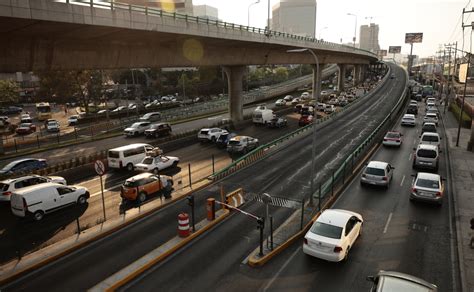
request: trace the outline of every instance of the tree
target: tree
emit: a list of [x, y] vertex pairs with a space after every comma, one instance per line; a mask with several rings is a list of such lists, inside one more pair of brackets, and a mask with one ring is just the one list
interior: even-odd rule
[[276, 67], [274, 74], [275, 72], [275, 81], [278, 82], [282, 82], [287, 80], [289, 75], [287, 68], [283, 67], [278, 67], [277, 69]]
[[2, 104], [6, 104], [17, 103], [19, 98], [19, 88], [16, 82], [9, 80], [0, 80], [0, 103]]

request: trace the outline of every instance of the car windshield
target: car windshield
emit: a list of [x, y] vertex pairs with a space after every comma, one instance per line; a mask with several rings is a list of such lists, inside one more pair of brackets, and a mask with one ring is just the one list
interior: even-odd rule
[[124, 182], [124, 186], [127, 187], [137, 187], [141, 185], [142, 185], [142, 180], [127, 180]]
[[365, 171], [365, 174], [380, 176], [385, 176], [385, 173], [384, 169], [379, 168], [367, 167]]
[[135, 123], [131, 125], [131, 128], [139, 128], [141, 125], [141, 123]]
[[321, 222], [315, 222], [315, 224], [311, 227], [310, 231], [315, 234], [326, 237], [335, 239], [339, 239], [341, 238], [342, 230], [344, 228], [328, 224]]
[[390, 132], [386, 134], [386, 137], [389, 138], [398, 138], [400, 137], [399, 133]]
[[424, 149], [419, 149], [417, 153], [417, 157], [418, 156], [426, 158], [436, 158], [436, 151], [432, 150]]
[[147, 157], [141, 162], [144, 164], [152, 164], [154, 160], [154, 158], [152, 157]]
[[21, 128], [26, 128], [30, 127], [30, 124], [28, 123], [23, 123], [18, 126]]
[[418, 187], [429, 188], [438, 189], [439, 187], [439, 181], [436, 180], [424, 179], [419, 178], [416, 183], [417, 188]]

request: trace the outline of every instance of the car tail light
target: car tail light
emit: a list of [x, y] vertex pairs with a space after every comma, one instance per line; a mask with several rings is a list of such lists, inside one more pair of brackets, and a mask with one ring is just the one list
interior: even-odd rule
[[387, 139], [385, 138], [382, 140], [387, 141]]
[[2, 194], [5, 196], [9, 196], [13, 193], [9, 192], [3, 192]]
[[334, 248], [334, 252], [338, 253], [342, 251], [342, 247], [338, 246], [335, 246]]
[[385, 175], [382, 179], [382, 180], [387, 181], [388, 179], [387, 175], [386, 177]]
[[396, 142], [400, 142], [400, 139], [397, 139]]
[[441, 197], [442, 196], [441, 192], [437, 192], [436, 195], [436, 197]]
[[305, 237], [304, 240], [304, 244], [306, 244], [307, 246], [308, 242], [308, 241]]
[[417, 193], [417, 189], [416, 188], [412, 188], [411, 192], [412, 190], [412, 193]]

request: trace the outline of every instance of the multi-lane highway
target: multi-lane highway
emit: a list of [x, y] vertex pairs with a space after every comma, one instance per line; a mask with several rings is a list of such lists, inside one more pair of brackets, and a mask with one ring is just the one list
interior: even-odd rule
[[[179, 212], [188, 208], [182, 201], [171, 205], [160, 211], [101, 241], [71, 255], [13, 283], [4, 288], [11, 289], [36, 289], [63, 290], [67, 288], [87, 289], [164, 242], [176, 234], [176, 217]], [[153, 289], [158, 285], [164, 290], [194, 288], [201, 290], [215, 289], [222, 279], [239, 276], [240, 263], [256, 245], [258, 237], [255, 222], [239, 215], [235, 215], [216, 228], [211, 233], [180, 253], [145, 277], [131, 284], [135, 288]], [[390, 110], [406, 86], [405, 73], [399, 68], [391, 66], [396, 78], [388, 80], [378, 93], [362, 101], [320, 130], [318, 135], [317, 160], [319, 166], [315, 180], [319, 181], [336, 166], [345, 153], [350, 151], [363, 140], [365, 135], [371, 132]], [[220, 182], [227, 191], [237, 187], [244, 187], [246, 192], [260, 193], [265, 191], [277, 196], [282, 196], [300, 199], [308, 194], [309, 160], [311, 153], [311, 136], [305, 136], [295, 141], [285, 149]], [[206, 197], [218, 195], [219, 185], [213, 185], [195, 193], [197, 209], [196, 218], [203, 218], [205, 213], [204, 202]], [[277, 226], [290, 214], [288, 210], [272, 208]], [[260, 215], [264, 213], [261, 205], [251, 203], [243, 207], [248, 211]], [[51, 288], [50, 282], [51, 278], [62, 279]], [[183, 276], [179, 281], [173, 280], [177, 275]], [[149, 286], [152, 281], [155, 285]]]

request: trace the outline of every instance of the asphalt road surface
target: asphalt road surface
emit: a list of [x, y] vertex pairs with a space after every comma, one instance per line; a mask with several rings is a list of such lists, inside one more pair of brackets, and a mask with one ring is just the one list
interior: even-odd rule
[[[12, 283], [1, 290], [25, 290], [34, 289], [54, 291], [71, 290], [83, 290], [89, 288], [176, 235], [176, 217], [178, 213], [189, 208], [184, 201], [179, 201], [99, 242], [93, 244]], [[234, 215], [204, 237], [149, 273], [132, 284], [132, 290], [156, 290], [156, 286], [165, 291], [178, 290], [186, 290], [192, 287], [196, 290], [215, 290], [223, 284], [222, 280], [239, 276], [240, 263], [257, 244], [258, 236], [255, 222], [243, 216]], [[321, 180], [343, 156], [343, 152], [351, 151], [380, 122], [393, 106], [403, 90], [405, 83], [405, 74], [400, 68], [392, 67], [397, 77], [383, 85], [380, 93], [363, 101], [319, 131], [317, 150], [317, 161], [320, 166], [315, 181]], [[259, 193], [265, 191], [278, 196], [301, 198], [307, 194], [311, 147], [311, 136], [304, 136], [277, 153], [226, 179], [221, 182], [227, 192], [242, 185], [246, 192]], [[196, 193], [196, 218], [205, 218], [204, 202], [209, 197], [219, 194], [219, 185], [215, 184]], [[276, 227], [289, 215], [291, 211], [280, 208], [272, 208]], [[259, 215], [263, 213], [263, 207], [256, 203], [245, 206], [246, 210]], [[62, 279], [52, 286], [51, 279]]]

